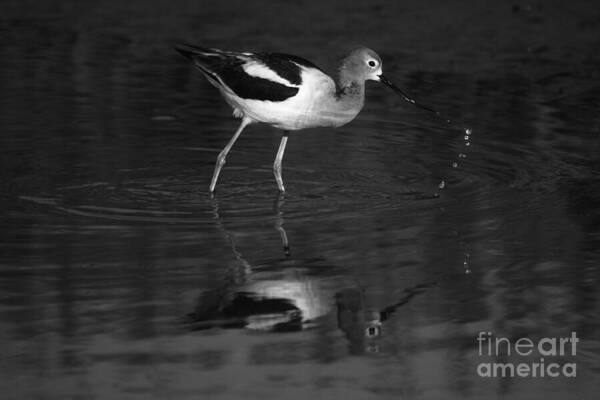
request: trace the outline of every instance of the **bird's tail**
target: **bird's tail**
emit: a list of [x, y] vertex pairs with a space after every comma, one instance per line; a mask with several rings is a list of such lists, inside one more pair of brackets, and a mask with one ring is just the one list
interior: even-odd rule
[[211, 83], [218, 88], [222, 88], [226, 87], [219, 75], [232, 61], [235, 57], [233, 53], [221, 51], [222, 50], [211, 48], [207, 48], [186, 44], [179, 44], [174, 47], [178, 52], [193, 62], [195, 66], [201, 70], [209, 81]]
[[218, 58], [222, 58], [226, 56], [226, 52], [217, 49], [211, 48], [206, 48], [193, 45], [185, 44], [178, 44], [174, 47], [179, 53], [193, 61], [196, 61], [207, 58], [212, 58], [216, 57]]

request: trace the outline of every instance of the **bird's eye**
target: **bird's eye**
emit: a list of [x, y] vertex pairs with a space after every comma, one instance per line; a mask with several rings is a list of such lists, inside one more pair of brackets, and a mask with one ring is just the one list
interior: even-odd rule
[[377, 66], [377, 61], [373, 60], [369, 60], [368, 63], [369, 67], [373, 68]]

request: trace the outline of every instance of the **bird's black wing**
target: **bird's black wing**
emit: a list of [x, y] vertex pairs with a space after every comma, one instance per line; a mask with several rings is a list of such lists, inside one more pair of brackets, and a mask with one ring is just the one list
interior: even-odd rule
[[[188, 45], [179, 45], [175, 49], [191, 60], [206, 76], [215, 86], [223, 86], [231, 91], [240, 98], [267, 101], [283, 101], [297, 94], [301, 80], [301, 70], [299, 65], [313, 65], [298, 57], [275, 53], [263, 53], [259, 54], [228, 52]], [[248, 74], [244, 68], [250, 63], [259, 63], [262, 68], [269, 69], [291, 84], [289, 85], [274, 81], [267, 78]]]

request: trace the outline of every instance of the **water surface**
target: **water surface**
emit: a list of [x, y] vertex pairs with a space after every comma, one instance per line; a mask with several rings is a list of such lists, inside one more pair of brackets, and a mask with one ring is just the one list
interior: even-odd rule
[[[600, 255], [599, 60], [597, 51], [600, 12], [591, 1], [564, 5], [558, 2], [466, 4], [368, 2], [350, 5], [328, 2], [275, 5], [264, 2], [204, 4], [136, 1], [127, 3], [9, 2], [0, 19], [0, 158], [0, 316], [0, 377], [4, 398], [338, 398], [592, 398], [599, 388], [598, 293]], [[332, 71], [338, 55], [359, 42], [381, 53], [386, 74], [416, 98], [435, 107], [456, 122], [451, 126], [408, 104], [380, 85], [368, 84], [366, 107], [355, 121], [339, 129], [317, 129], [291, 134], [284, 162], [285, 196], [278, 195], [271, 169], [281, 132], [258, 124], [244, 132], [228, 158], [214, 197], [206, 193], [215, 159], [238, 125], [216, 91], [170, 46], [180, 40], [229, 49], [282, 51], [301, 55]], [[577, 378], [536, 378], [487, 379], [477, 376], [479, 331], [510, 338], [558, 337], [578, 333]], [[473, 129], [466, 146], [464, 127]]]

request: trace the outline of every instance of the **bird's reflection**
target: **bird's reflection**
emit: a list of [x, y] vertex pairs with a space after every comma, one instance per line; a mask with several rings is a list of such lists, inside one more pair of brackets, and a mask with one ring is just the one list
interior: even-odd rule
[[383, 325], [399, 307], [407, 303], [411, 298], [427, 289], [432, 284], [425, 284], [404, 290], [399, 300], [388, 306], [378, 309], [368, 306], [364, 293], [364, 289], [357, 284], [348, 285], [348, 277], [338, 276], [341, 285], [325, 285], [321, 276], [310, 272], [310, 260], [295, 259], [291, 254], [288, 236], [284, 226], [284, 215], [282, 208], [285, 203], [285, 194], [278, 194], [274, 199], [272, 212], [275, 230], [279, 233], [284, 257], [280, 257], [256, 268], [244, 257], [237, 244], [233, 233], [228, 229], [217, 197], [212, 197], [211, 202], [216, 226], [226, 240], [236, 260], [234, 267], [230, 269], [224, 282], [217, 287], [204, 291], [199, 297], [194, 312], [190, 314], [192, 330], [201, 330], [215, 328], [242, 328], [267, 332], [297, 331], [317, 326], [334, 326], [341, 330], [348, 341], [351, 353], [358, 354], [380, 351], [377, 341], [382, 333]]
[[284, 253], [287, 258], [291, 256], [288, 238], [285, 230], [283, 226], [284, 219], [283, 218], [282, 207], [284, 203], [285, 199], [285, 194], [279, 191], [275, 199], [273, 208], [275, 213], [275, 226], [280, 234], [281, 240], [283, 247]]
[[379, 352], [379, 345], [373, 340], [381, 335], [383, 324], [391, 318], [392, 314], [402, 306], [406, 304], [415, 296], [425, 291], [436, 284], [435, 282], [428, 282], [411, 287], [403, 290], [397, 301], [379, 310], [366, 308], [363, 290], [355, 288], [343, 289], [336, 294], [337, 322], [338, 326], [345, 334], [349, 341], [352, 353], [362, 353], [363, 351], [374, 352]]
[[284, 221], [281, 209], [285, 201], [284, 195], [278, 193], [273, 202], [274, 227], [280, 235], [284, 257], [283, 261], [279, 258], [273, 261], [277, 274], [272, 274], [256, 271], [239, 250], [234, 235], [226, 226], [217, 197], [211, 197], [211, 203], [216, 226], [228, 243], [236, 261], [222, 285], [216, 288], [204, 292], [199, 298], [196, 309], [192, 315], [194, 329], [206, 329], [214, 327], [231, 328], [243, 328], [266, 331], [289, 331], [300, 330], [314, 323], [316, 319], [327, 313], [327, 308], [324, 297], [321, 293], [318, 280], [310, 278], [302, 272], [302, 267], [286, 265], [285, 261], [290, 259], [291, 255], [287, 234], [283, 226]]

